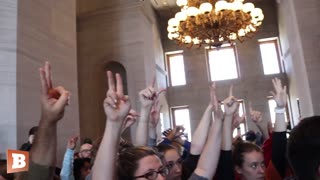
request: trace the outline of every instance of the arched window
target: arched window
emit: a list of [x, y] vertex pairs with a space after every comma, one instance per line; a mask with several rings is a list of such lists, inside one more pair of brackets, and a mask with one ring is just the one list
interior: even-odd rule
[[121, 75], [123, 83], [123, 88], [125, 96], [126, 95], [128, 94], [127, 77], [125, 68], [121, 63], [113, 61], [110, 62], [105, 65], [104, 70], [105, 72], [110, 71], [115, 75], [115, 73], [119, 73]]

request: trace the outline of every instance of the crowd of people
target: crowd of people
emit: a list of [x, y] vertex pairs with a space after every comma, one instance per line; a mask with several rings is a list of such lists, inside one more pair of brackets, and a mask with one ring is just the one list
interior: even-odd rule
[[[275, 114], [275, 123], [271, 124], [269, 120], [263, 118], [262, 114], [250, 105], [247, 121], [253, 121], [253, 124], [260, 132], [248, 131], [243, 139], [241, 134], [234, 138], [233, 133], [245, 119], [245, 115], [239, 117], [239, 103], [237, 98], [233, 96], [233, 88], [229, 88], [229, 96], [220, 101], [216, 94], [217, 87], [214, 82], [210, 87], [210, 95], [208, 105], [203, 114], [201, 119], [192, 135], [192, 142], [183, 137], [184, 128], [179, 125], [163, 132], [163, 141], [157, 142], [156, 128], [160, 119], [161, 105], [158, 100], [159, 94], [164, 90], [155, 88], [155, 81], [138, 94], [141, 105], [140, 114], [131, 108], [130, 97], [124, 94], [122, 78], [119, 74], [114, 74], [110, 71], [107, 72], [108, 89], [103, 105], [107, 123], [102, 138], [92, 141], [87, 139], [81, 145], [79, 153], [75, 151], [79, 136], [72, 137], [68, 140], [61, 169], [56, 167], [57, 135], [57, 125], [64, 115], [64, 111], [69, 102], [70, 93], [63, 86], [53, 87], [50, 63], [46, 62], [44, 66], [39, 69], [41, 82], [41, 117], [38, 126], [31, 129], [29, 133], [29, 140], [19, 149], [30, 151], [30, 158], [29, 171], [15, 174], [7, 174], [5, 160], [0, 160], [0, 180], [22, 179], [43, 180], [51, 179], [74, 180], [131, 180], [136, 179], [159, 180], [163, 179], [174, 180], [255, 180], [260, 179], [272, 180], [289, 179], [312, 180], [320, 179], [320, 116], [305, 117], [290, 133], [289, 139], [287, 139], [287, 124], [285, 120], [285, 116], [287, 101], [287, 91], [279, 79], [275, 78], [272, 82], [274, 88], [271, 92], [276, 103]], [[121, 138], [121, 134], [135, 122], [137, 125], [135, 138], [133, 142]], [[222, 112], [221, 105], [225, 108]]]

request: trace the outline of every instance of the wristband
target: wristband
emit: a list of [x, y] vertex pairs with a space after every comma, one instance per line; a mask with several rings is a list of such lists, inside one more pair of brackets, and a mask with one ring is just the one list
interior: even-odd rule
[[283, 106], [283, 108], [277, 108], [277, 106], [274, 110], [275, 113], [277, 114], [281, 114], [285, 113], [286, 110]]

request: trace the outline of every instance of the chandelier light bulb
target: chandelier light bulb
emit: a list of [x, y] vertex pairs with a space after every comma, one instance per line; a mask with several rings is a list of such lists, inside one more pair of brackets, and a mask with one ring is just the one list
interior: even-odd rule
[[250, 31], [255, 32], [256, 30], [256, 29], [253, 25], [249, 25]]
[[211, 41], [210, 39], [205, 39], [205, 43], [209, 44]]
[[185, 12], [179, 12], [175, 14], [175, 19], [177, 19], [179, 21], [185, 21], [187, 18], [187, 16]]
[[177, 0], [176, 3], [179, 7], [184, 6], [186, 6], [188, 2], [186, 1], [188, 0]]
[[168, 25], [174, 27], [175, 27], [179, 25], [179, 21], [176, 19], [175, 18], [171, 18], [170, 20], [169, 18]]
[[236, 33], [231, 33], [229, 37], [229, 39], [234, 40], [238, 39], [237, 38], [237, 37]]
[[185, 36], [184, 39], [185, 43], [191, 43], [192, 39], [190, 36]]
[[211, 11], [213, 8], [212, 4], [207, 2], [206, 3], [202, 3], [200, 6], [200, 8], [199, 8], [201, 13], [206, 14], [210, 12], [211, 12]]
[[187, 15], [191, 17], [194, 17], [198, 15], [199, 14], [199, 10], [195, 7], [188, 7], [187, 11]]
[[246, 13], [250, 13], [255, 7], [253, 3], [245, 3], [243, 6], [243, 11]]
[[168, 33], [168, 38], [171, 40], [173, 40], [173, 35], [170, 33]]
[[252, 18], [257, 18], [262, 14], [263, 14], [261, 9], [259, 8], [255, 8], [250, 12], [252, 13], [250, 13]]
[[238, 11], [242, 10], [243, 4], [242, 2], [238, 1], [233, 1], [235, 2], [231, 3], [231, 6], [232, 10], [237, 11]]
[[195, 38], [192, 40], [193, 44], [200, 44], [200, 42], [198, 38]]
[[175, 28], [171, 26], [169, 26], [168, 25], [167, 30], [170, 34], [170, 31], [172, 33], [178, 31], [178, 28]]
[[238, 36], [242, 37], [246, 35], [246, 33], [244, 29], [240, 29], [238, 32]]
[[264, 15], [262, 14], [260, 14], [257, 19], [257, 20], [261, 22], [264, 18]]
[[226, 1], [222, 0], [218, 1], [217, 1], [215, 5], [215, 9], [217, 13], [218, 12], [226, 10], [228, 6], [228, 3]]

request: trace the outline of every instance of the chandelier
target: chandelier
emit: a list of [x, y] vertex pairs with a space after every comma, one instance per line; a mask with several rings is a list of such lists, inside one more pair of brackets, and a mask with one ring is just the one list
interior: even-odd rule
[[169, 19], [167, 28], [168, 32], [168, 37], [170, 40], [174, 40], [180, 45], [185, 45], [188, 47], [195, 45], [198, 47], [205, 44], [210, 46], [218, 47], [227, 42], [233, 45], [237, 40], [242, 42], [247, 38], [251, 38], [255, 34], [262, 23], [264, 16], [260, 8], [255, 8], [254, 3], [244, 3], [244, 0], [177, 0], [176, 2], [179, 7], [181, 7], [181, 11], [175, 14], [174, 18]]

